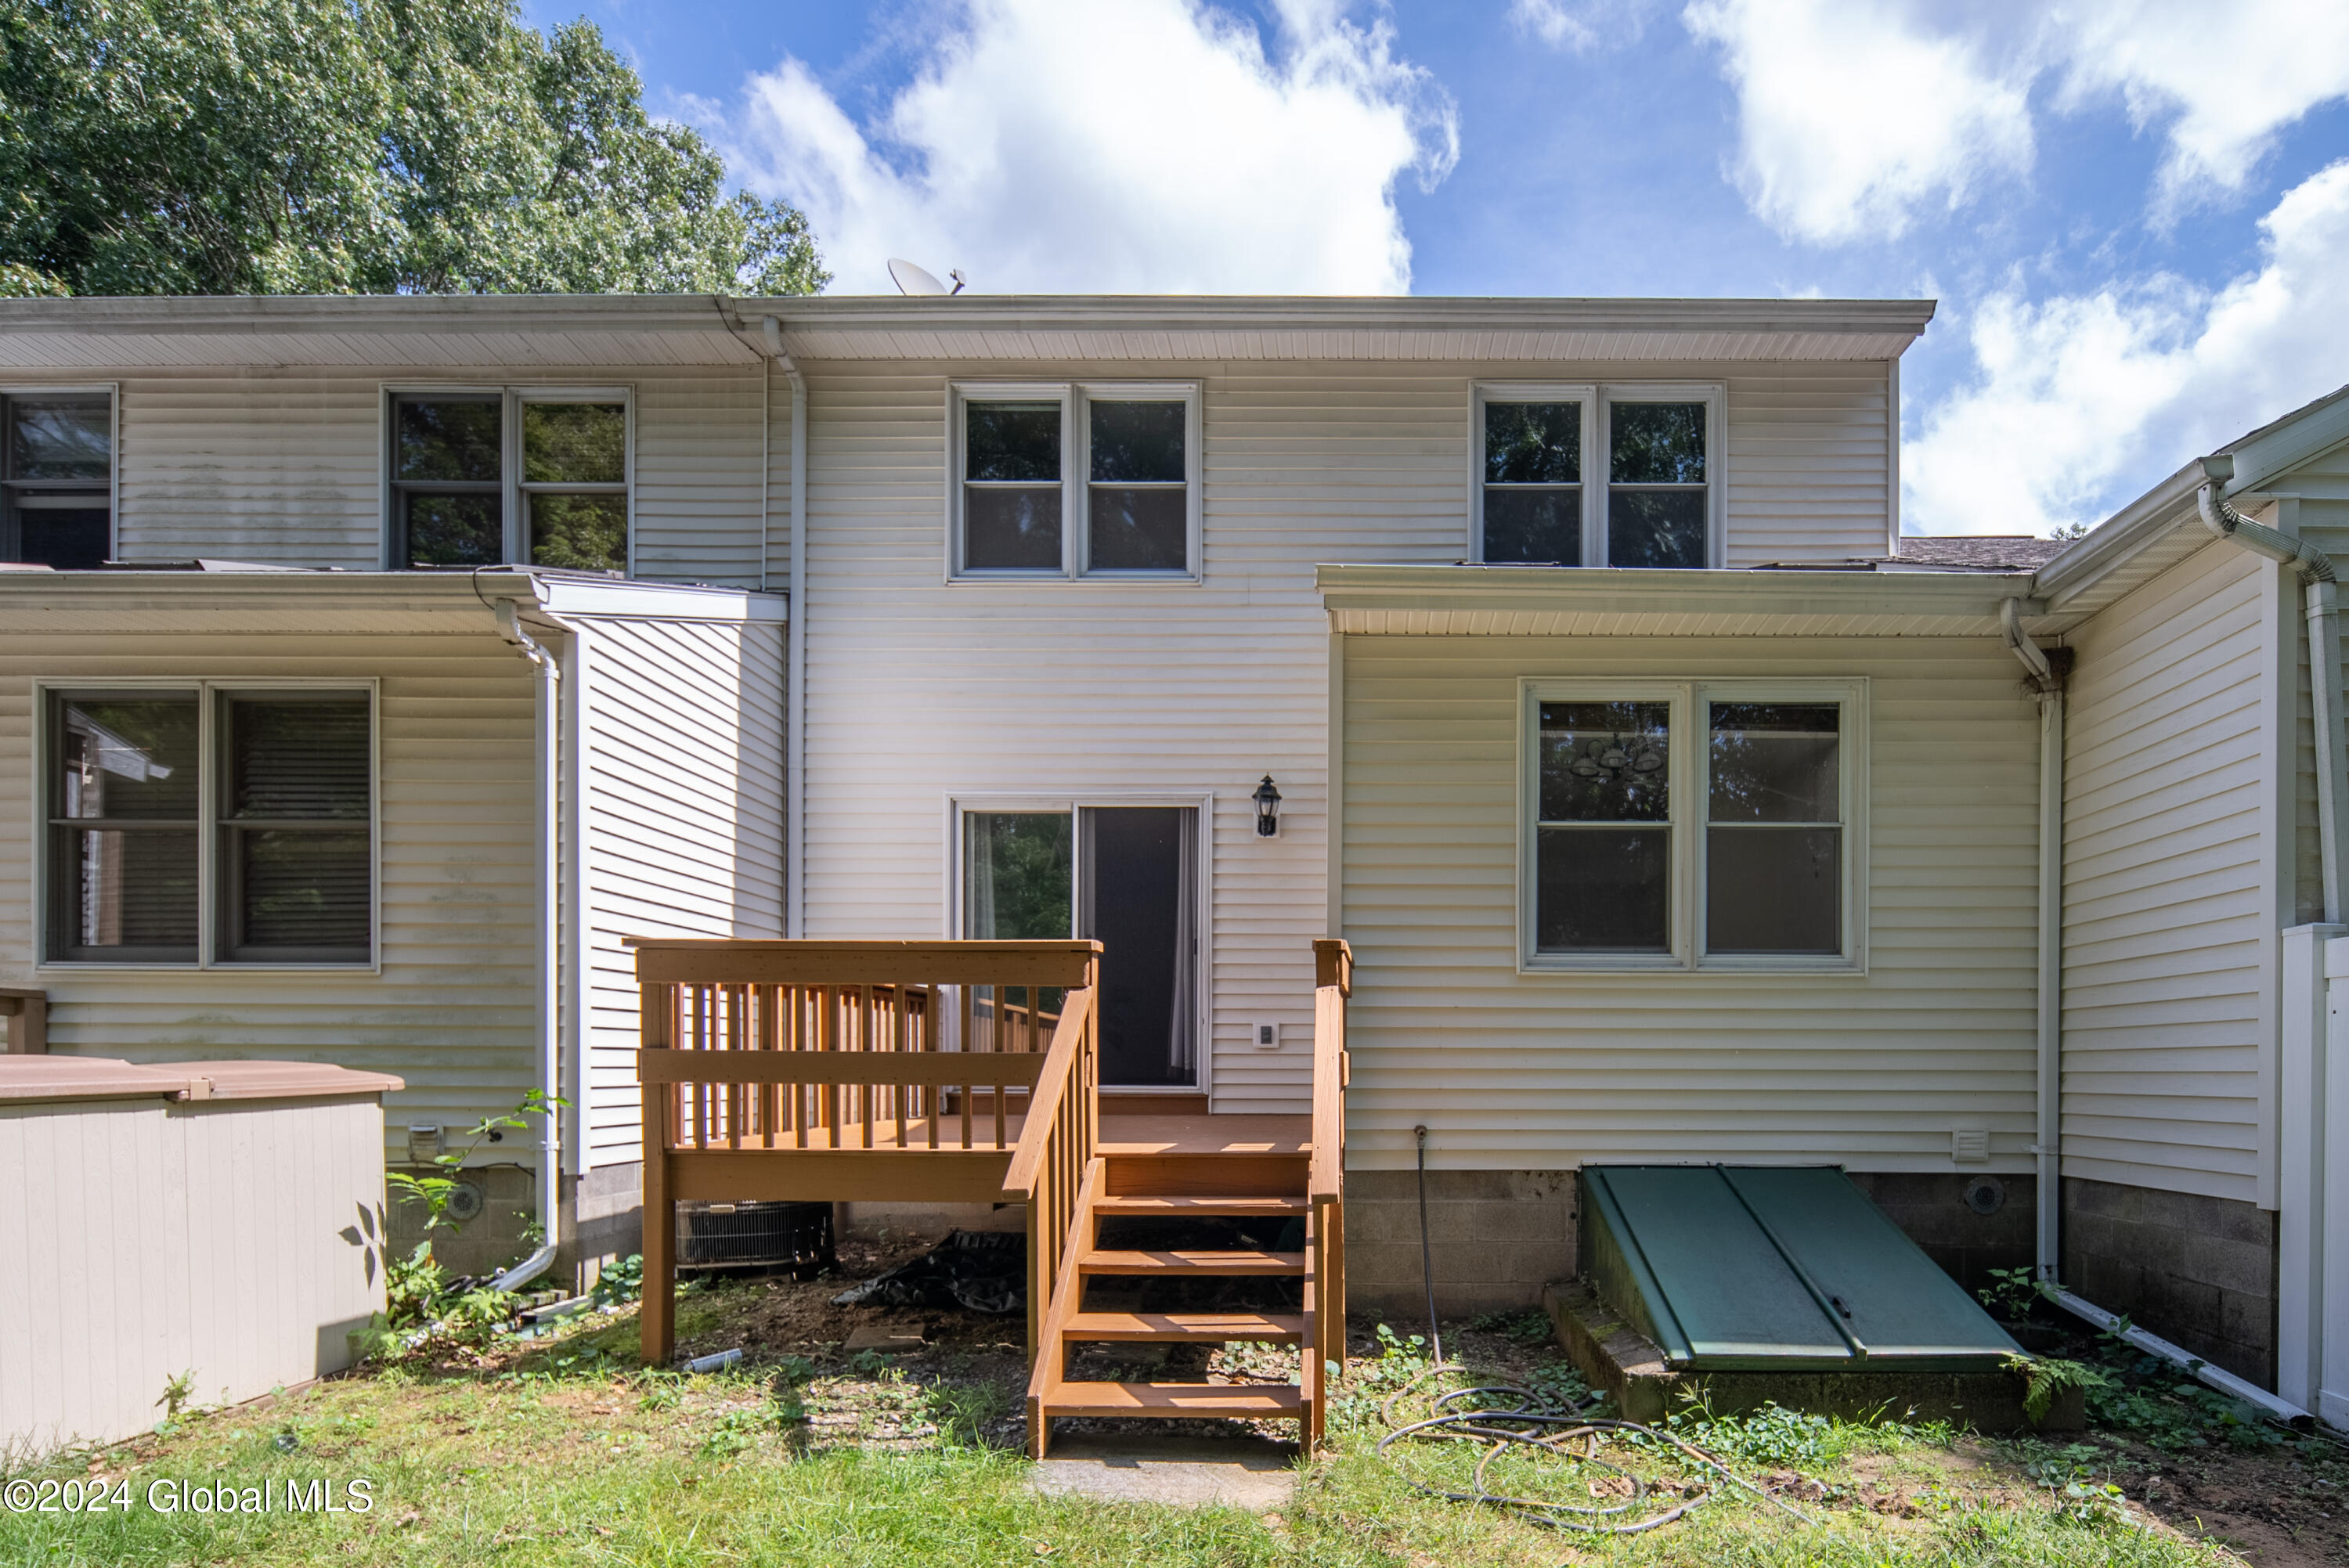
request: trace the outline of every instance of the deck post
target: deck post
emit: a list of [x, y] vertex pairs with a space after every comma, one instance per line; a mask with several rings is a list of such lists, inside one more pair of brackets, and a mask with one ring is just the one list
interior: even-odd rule
[[[665, 1367], [674, 1353], [675, 1258], [675, 1205], [669, 1195], [668, 1156], [673, 1085], [647, 1081], [642, 1086], [643, 1191], [643, 1264], [640, 1315], [640, 1358], [647, 1367]], [[647, 1049], [670, 1048], [668, 1023], [675, 993], [668, 984], [640, 985], [640, 1047]]]

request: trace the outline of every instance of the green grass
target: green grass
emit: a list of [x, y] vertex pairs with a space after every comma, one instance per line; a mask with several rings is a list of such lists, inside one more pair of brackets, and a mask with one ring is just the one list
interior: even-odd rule
[[[1378, 1398], [1421, 1364], [1407, 1350], [1355, 1367], [1330, 1451], [1307, 1471], [1294, 1501], [1272, 1514], [1045, 1498], [1026, 1488], [1022, 1460], [982, 1442], [1008, 1408], [1001, 1385], [957, 1376], [952, 1357], [909, 1368], [880, 1357], [855, 1363], [829, 1349], [705, 1378], [625, 1371], [605, 1348], [610, 1326], [587, 1324], [558, 1346], [470, 1375], [388, 1373], [339, 1379], [233, 1411], [182, 1418], [164, 1434], [36, 1473], [129, 1483], [134, 1507], [83, 1515], [0, 1512], [0, 1564], [1358, 1564], [1385, 1568], [1579, 1563], [1811, 1568], [1889, 1563], [2199, 1568], [2239, 1560], [2145, 1522], [2139, 1511], [2074, 1499], [2023, 1470], [2023, 1457], [1957, 1456], [1944, 1432], [1774, 1415], [1683, 1423], [1748, 1472], [1813, 1476], [1800, 1524], [1746, 1497], [1707, 1504], [1686, 1520], [1628, 1541], [1568, 1535], [1503, 1511], [1421, 1496], [1373, 1455]], [[373, 1481], [371, 1511], [330, 1514], [163, 1514], [136, 1502], [156, 1480], [263, 1484]], [[1622, 1465], [1675, 1484], [1692, 1472], [1669, 1454], [1620, 1444], [1608, 1452]], [[1555, 1466], [1495, 1470], [1514, 1486], [1580, 1486], [1584, 1480]], [[1458, 1480], [1473, 1454], [1412, 1454], [1413, 1473]]]

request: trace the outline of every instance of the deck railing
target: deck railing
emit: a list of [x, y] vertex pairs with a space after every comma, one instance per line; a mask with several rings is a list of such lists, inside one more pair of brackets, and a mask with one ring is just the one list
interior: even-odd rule
[[836, 942], [643, 941], [635, 944], [640, 995], [639, 1077], [643, 1094], [646, 1291], [640, 1322], [647, 1361], [665, 1362], [672, 1350], [676, 1202], [698, 1200], [1030, 1202], [1032, 1224], [1054, 1225], [1054, 1209], [1075, 1200], [1061, 1174], [1074, 1148], [1089, 1159], [1096, 1130], [1098, 944], [1090, 942], [843, 943]]
[[1309, 1304], [1312, 1342], [1304, 1348], [1304, 1387], [1310, 1409], [1309, 1440], [1319, 1439], [1328, 1406], [1327, 1369], [1332, 1363], [1343, 1367], [1346, 1350], [1342, 1181], [1345, 1124], [1344, 1094], [1350, 1077], [1350, 1058], [1346, 1047], [1346, 1009], [1353, 978], [1350, 948], [1343, 940], [1327, 939], [1315, 942], [1316, 1005], [1313, 1048], [1311, 1150], [1307, 1190], [1311, 1209], [1309, 1274], [1315, 1299]]

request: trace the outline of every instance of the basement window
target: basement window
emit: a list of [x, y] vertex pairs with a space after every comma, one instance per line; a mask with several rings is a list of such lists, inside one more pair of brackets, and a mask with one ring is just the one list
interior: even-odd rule
[[1650, 384], [1569, 385], [1481, 383], [1474, 392], [1473, 559], [1494, 564], [1603, 565], [1641, 569], [1699, 569], [1722, 564], [1720, 414], [1723, 394], [1719, 387]]
[[388, 564], [394, 569], [469, 569], [509, 563], [625, 575], [631, 570], [630, 496], [631, 406], [626, 391], [460, 388], [393, 393], [388, 405]]
[[1105, 579], [1186, 582], [1197, 579], [1201, 533], [1199, 387], [1194, 383], [1052, 385], [957, 384], [951, 398], [948, 579], [968, 581]]
[[376, 895], [374, 701], [371, 688], [326, 685], [265, 689], [197, 686], [49, 691], [47, 695], [46, 962], [149, 965], [368, 965], [373, 961]]
[[1567, 683], [1526, 682], [1520, 966], [1528, 969], [1850, 969], [1861, 965], [1866, 683], [1825, 683], [1678, 682], [1595, 687]]

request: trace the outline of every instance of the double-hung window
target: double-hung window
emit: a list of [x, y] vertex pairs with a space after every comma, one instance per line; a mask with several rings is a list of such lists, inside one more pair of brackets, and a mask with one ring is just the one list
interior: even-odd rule
[[1861, 963], [1866, 729], [1864, 682], [1525, 683], [1520, 959], [1526, 969], [1686, 968], [1854, 968]]
[[45, 962], [208, 966], [260, 964], [366, 965], [373, 961], [375, 920], [375, 751], [372, 689], [330, 684], [280, 689], [202, 685], [48, 689], [45, 694]]
[[47, 565], [61, 571], [98, 568], [112, 553], [114, 422], [112, 393], [105, 390], [47, 389], [0, 393], [0, 560]]
[[1721, 558], [1720, 388], [1707, 386], [1484, 384], [1473, 398], [1475, 459], [1472, 537], [1475, 558], [1489, 563], [1691, 569], [1719, 565]]
[[956, 385], [951, 398], [948, 576], [960, 580], [1104, 578], [1187, 582], [1198, 576], [1201, 531], [1199, 389], [1195, 384], [1012, 385]]
[[630, 570], [630, 408], [624, 392], [486, 389], [395, 392], [389, 401], [388, 564], [396, 569], [468, 568], [512, 562], [621, 574]]

